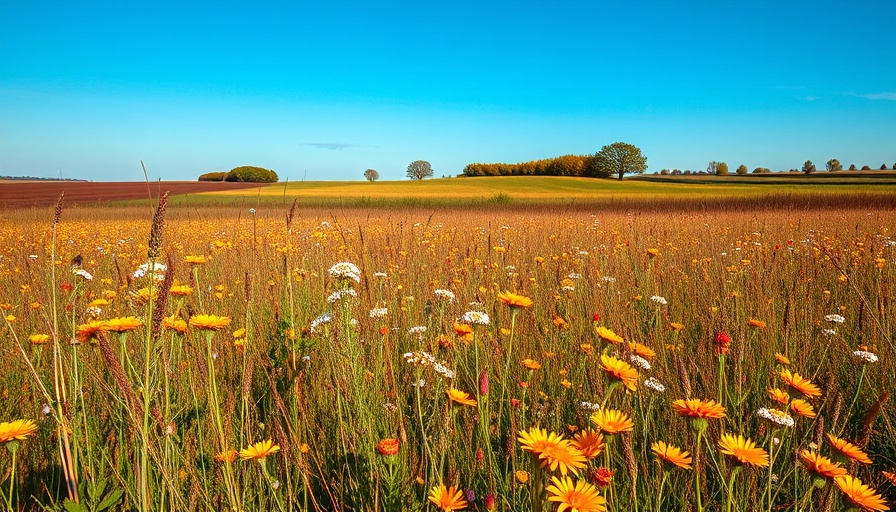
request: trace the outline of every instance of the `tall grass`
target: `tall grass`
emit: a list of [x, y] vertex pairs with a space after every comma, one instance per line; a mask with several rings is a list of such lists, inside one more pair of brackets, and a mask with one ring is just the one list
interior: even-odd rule
[[[1, 455], [3, 500], [14, 510], [434, 510], [441, 485], [458, 489], [469, 510], [555, 510], [560, 467], [548, 467], [517, 438], [534, 427], [569, 438], [597, 428], [591, 416], [596, 408], [621, 410], [633, 420], [632, 432], [603, 432], [606, 448], [571, 466], [571, 480], [595, 485], [609, 510], [839, 510], [850, 503], [833, 482], [808, 472], [798, 455], [805, 448], [836, 459], [826, 433], [851, 441], [871, 457], [871, 465], [845, 461], [844, 468], [893, 502], [894, 488], [883, 472], [896, 468], [895, 410], [888, 398], [896, 374], [893, 305], [896, 212], [842, 207], [739, 210], [669, 211], [523, 207], [496, 195], [485, 210], [309, 207], [299, 203], [196, 207], [173, 200], [150, 217], [145, 207], [63, 209], [60, 219], [42, 211], [4, 212], [0, 226], [0, 304], [3, 310], [0, 421], [34, 419], [39, 431], [21, 442], [15, 457]], [[771, 400], [769, 388], [788, 389], [780, 374], [788, 368], [821, 387], [821, 397], [807, 399], [818, 416], [804, 418], [788, 408]], [[742, 466], [719, 450], [723, 434], [744, 435], [770, 454], [770, 467]], [[725, 406], [725, 418], [707, 420], [700, 429], [672, 409], [673, 400], [712, 399]], [[659, 463], [650, 448], [660, 440], [692, 453], [692, 470]], [[634, 390], [626, 390], [602, 368], [602, 356], [614, 357], [638, 370]], [[758, 409], [787, 409], [795, 424], [785, 428], [760, 417]], [[629, 342], [638, 342], [656, 352], [640, 370]], [[532, 299], [532, 307], [510, 307], [498, 295], [507, 291]], [[602, 326], [625, 340], [618, 344], [598, 335]], [[452, 400], [449, 389], [465, 393], [475, 406]], [[731, 339], [725, 355], [715, 339], [723, 331]], [[880, 360], [868, 364], [853, 353], [874, 353]], [[30, 343], [33, 334], [49, 334], [47, 343]], [[134, 316], [135, 329], [113, 327]]]

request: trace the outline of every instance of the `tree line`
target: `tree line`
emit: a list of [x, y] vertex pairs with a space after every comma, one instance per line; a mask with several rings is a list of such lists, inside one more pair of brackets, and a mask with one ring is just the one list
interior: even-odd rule
[[[729, 174], [729, 168], [726, 162], [711, 161], [708, 165], [705, 172], [697, 172], [697, 174], [706, 174], [725, 175]], [[761, 167], [757, 167], [750, 171], [745, 165], [741, 164], [735, 171], [737, 175], [744, 175], [751, 172], [754, 174], [763, 174], [772, 172], [769, 168]], [[816, 166], [811, 160], [807, 160], [800, 169], [790, 169], [789, 172], [802, 172], [806, 174], [812, 174], [818, 170]], [[825, 170], [832, 172], [837, 172], [844, 171], [842, 164], [836, 159], [832, 159], [825, 163]], [[694, 173], [689, 170], [683, 172], [677, 169], [663, 169], [659, 174], [666, 175], [679, 175], [683, 174], [688, 175]], [[883, 171], [891, 169], [886, 164], [882, 164], [879, 169]], [[846, 170], [851, 171], [855, 171], [860, 170], [853, 164]], [[873, 169], [866, 165], [861, 168], [862, 171], [868, 171]], [[894, 163], [892, 169], [896, 171], [896, 163]]]
[[477, 176], [516, 176], [529, 175], [596, 177], [604, 178], [616, 175], [621, 180], [624, 174], [643, 173], [647, 168], [646, 158], [641, 153], [640, 149], [628, 143], [617, 142], [605, 146], [594, 155], [569, 155], [512, 164], [506, 163], [472, 163], [465, 166], [462, 175], [470, 177]]

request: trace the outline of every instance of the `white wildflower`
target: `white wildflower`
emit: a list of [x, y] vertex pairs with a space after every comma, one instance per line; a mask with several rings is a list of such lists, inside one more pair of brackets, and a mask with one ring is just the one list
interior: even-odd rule
[[420, 350], [421, 351], [409, 352], [402, 355], [407, 363], [412, 365], [421, 367], [432, 366], [436, 361], [434, 357], [428, 352]]
[[255, 208], [251, 208], [250, 207], [249, 212], [251, 215], [255, 215], [256, 214], [256, 210]]
[[823, 329], [822, 332], [822, 334], [828, 337], [829, 337], [833, 336], [837, 334], [836, 330], [832, 329]]
[[463, 322], [469, 324], [484, 325], [488, 325], [490, 321], [489, 315], [487, 313], [476, 311], [467, 311], [462, 317]]
[[94, 280], [93, 279], [93, 275], [83, 269], [79, 268], [77, 269], [73, 269], [72, 272], [73, 274], [82, 278], [88, 281]]
[[581, 274], [577, 273], [569, 273], [567, 277], [572, 280], [577, 280], [582, 278]]
[[374, 275], [374, 277], [381, 278], [387, 278], [388, 276], [388, 274], [384, 272], [375, 272]]
[[388, 312], [388, 308], [382, 307], [384, 308], [374, 308], [370, 310], [369, 314], [370, 318], [383, 318], [387, 316]]
[[863, 362], [874, 363], [878, 362], [878, 357], [873, 353], [866, 351], [861, 350], [857, 350], [853, 352], [853, 356], [859, 359], [863, 360]]
[[351, 279], [360, 284], [360, 272], [357, 266], [349, 262], [341, 262], [333, 265], [328, 271], [330, 276], [335, 279]]
[[142, 278], [148, 274], [152, 274], [152, 276], [156, 281], [160, 281], [164, 279], [164, 275], [167, 270], [167, 265], [156, 262], [154, 263], [144, 263], [137, 268], [132, 275], [134, 279], [138, 279]]
[[661, 296], [655, 295], [650, 298], [650, 300], [660, 305], [666, 305], [668, 304], [667, 300], [663, 297]]
[[598, 404], [587, 401], [583, 401], [580, 405], [583, 410], [588, 411], [596, 411], [601, 409], [600, 405]]
[[791, 416], [784, 412], [776, 409], [761, 408], [757, 411], [757, 415], [763, 418], [782, 426], [793, 427], [794, 421]]
[[413, 335], [421, 336], [427, 331], [427, 327], [425, 326], [413, 326], [415, 327], [411, 327], [408, 331], [408, 334]]
[[331, 317], [330, 313], [324, 313], [319, 316], [311, 322], [310, 327], [310, 331], [313, 335], [317, 332], [317, 328], [322, 325], [331, 322]]
[[602, 275], [601, 280], [605, 282], [610, 283], [616, 282], [616, 278], [611, 276], [603, 276]]
[[661, 393], [665, 391], [665, 386], [654, 377], [649, 377], [644, 381], [644, 385], [649, 388]]
[[836, 323], [844, 323], [846, 319], [842, 316], [838, 314], [831, 314], [824, 317], [826, 321]]
[[450, 303], [455, 300], [455, 295], [452, 291], [445, 289], [437, 289], [433, 292], [435, 296], [440, 299], [446, 301]]
[[442, 362], [438, 363], [433, 363], [433, 370], [444, 378], [450, 380], [455, 378], [455, 372], [450, 369]]
[[348, 288], [350, 289], [338, 290], [329, 295], [327, 299], [327, 303], [333, 304], [348, 297], [357, 297], [357, 293], [354, 289]]
[[646, 370], [651, 370], [651, 365], [648, 360], [640, 356], [632, 354], [629, 359], [631, 363], [641, 369]]

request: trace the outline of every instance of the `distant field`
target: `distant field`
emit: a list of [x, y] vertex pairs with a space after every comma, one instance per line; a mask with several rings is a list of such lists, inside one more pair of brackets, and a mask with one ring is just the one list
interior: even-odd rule
[[339, 181], [287, 182], [268, 185], [200, 182], [122, 183], [27, 183], [6, 182], [0, 185], [0, 206], [45, 206], [53, 204], [64, 189], [68, 203], [122, 200], [119, 204], [127, 205], [143, 201], [151, 190], [154, 197], [166, 189], [174, 195], [170, 203], [197, 206], [282, 206], [298, 198], [300, 205], [332, 208], [403, 207], [448, 209], [477, 207], [522, 208], [553, 207], [641, 210], [747, 208], [815, 208], [835, 206], [884, 208], [896, 205], [896, 173], [879, 172], [872, 175], [847, 174], [830, 176], [777, 175], [773, 178], [765, 176], [644, 176], [626, 180], [536, 176], [448, 178], [419, 181]]

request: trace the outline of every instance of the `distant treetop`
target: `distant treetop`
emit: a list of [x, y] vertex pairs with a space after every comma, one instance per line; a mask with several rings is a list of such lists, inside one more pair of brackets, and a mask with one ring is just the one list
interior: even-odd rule
[[273, 183], [278, 181], [278, 176], [275, 171], [253, 166], [240, 166], [234, 168], [228, 172], [215, 172], [203, 174], [199, 177], [199, 181], [217, 181], [240, 182]]

